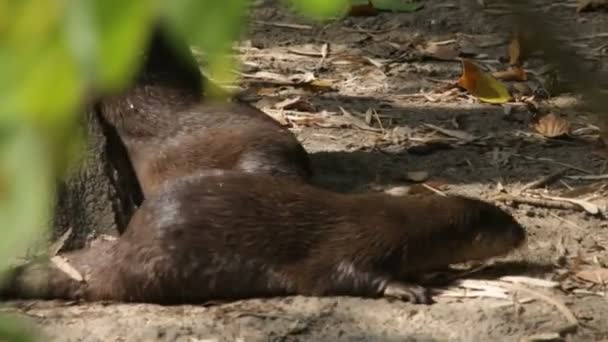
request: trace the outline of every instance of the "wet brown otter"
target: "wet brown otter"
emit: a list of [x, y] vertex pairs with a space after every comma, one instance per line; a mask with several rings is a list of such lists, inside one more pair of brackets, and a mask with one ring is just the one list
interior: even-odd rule
[[251, 175], [235, 172], [213, 171], [186, 177], [164, 184], [159, 192], [147, 199], [133, 217], [127, 230], [117, 243], [103, 250], [88, 249], [65, 254], [85, 276], [86, 282], [76, 282], [54, 267], [48, 269], [50, 276], [48, 282], [32, 283], [32, 269], [16, 274], [4, 294], [10, 297], [50, 298], [147, 302], [164, 304], [199, 303], [209, 300], [277, 296], [297, 294], [315, 296], [343, 295], [373, 297], [386, 296], [417, 302], [428, 302], [428, 296], [422, 287], [405, 283], [411, 276], [454, 263], [484, 259], [508, 253], [525, 241], [525, 231], [511, 216], [496, 206], [477, 200], [453, 196], [396, 197], [383, 194], [342, 194], [329, 192], [303, 183], [264, 175]]
[[123, 93], [102, 99], [96, 106], [105, 122], [114, 128], [125, 146], [145, 198], [156, 190], [163, 181], [207, 169], [233, 169], [245, 172], [270, 174], [308, 180], [312, 173], [307, 153], [292, 133], [260, 110], [243, 103], [203, 103], [202, 97], [203, 93], [202, 78], [198, 67], [186, 45], [171, 38], [160, 24], [153, 32], [149, 46], [143, 57], [145, 61], [132, 86]]

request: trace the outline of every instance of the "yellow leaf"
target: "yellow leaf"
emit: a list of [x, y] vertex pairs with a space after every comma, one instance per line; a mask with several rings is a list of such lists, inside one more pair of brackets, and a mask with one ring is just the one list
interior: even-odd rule
[[467, 59], [463, 59], [462, 63], [463, 69], [463, 73], [458, 81], [458, 85], [467, 90], [472, 95], [481, 101], [489, 103], [498, 104], [505, 103], [511, 100], [511, 96], [505, 85], [496, 79], [491, 75], [483, 72], [471, 61]]

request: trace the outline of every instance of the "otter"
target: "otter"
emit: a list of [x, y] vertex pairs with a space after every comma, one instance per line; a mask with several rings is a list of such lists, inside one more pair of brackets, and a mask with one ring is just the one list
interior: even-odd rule
[[[64, 256], [84, 275], [85, 281], [75, 281], [53, 266], [31, 264], [16, 271], [2, 293], [9, 298], [78, 299], [89, 301], [149, 302], [168, 305], [201, 303], [211, 300], [228, 300], [295, 295], [318, 296], [338, 295], [394, 298], [415, 303], [430, 303], [427, 289], [410, 280], [422, 273], [465, 261], [482, 260], [508, 253], [526, 241], [526, 231], [512, 216], [498, 207], [480, 200], [457, 196], [417, 196], [397, 197], [381, 193], [351, 194], [335, 193], [305, 183], [268, 175], [254, 175], [236, 171], [214, 170], [190, 175], [166, 182], [135, 213], [126, 231], [116, 243], [101, 249], [87, 249], [68, 253]], [[43, 282], [36, 275], [48, 276]]]
[[164, 181], [207, 169], [223, 169], [283, 176], [306, 181], [310, 179], [312, 172], [307, 153], [293, 134], [269, 116], [252, 106], [238, 101], [226, 102], [203, 100], [203, 78], [186, 43], [174, 37], [159, 23], [153, 30], [149, 44], [143, 55], [144, 63], [136, 74], [133, 85], [121, 93], [104, 97], [95, 105], [103, 122], [114, 129], [125, 147], [135, 174], [145, 198], [155, 192]]

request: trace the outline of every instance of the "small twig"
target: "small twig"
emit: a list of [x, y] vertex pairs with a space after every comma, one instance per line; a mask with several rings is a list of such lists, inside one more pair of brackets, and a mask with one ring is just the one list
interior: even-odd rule
[[303, 56], [310, 57], [322, 57], [322, 53], [321, 52], [307, 51], [301, 50], [297, 50], [292, 48], [287, 50], [290, 53]]
[[560, 301], [556, 299], [550, 297], [544, 294], [534, 290], [520, 285], [504, 282], [500, 282], [502, 286], [512, 291], [516, 291], [523, 292], [527, 294], [535, 297], [548, 303], [552, 305], [559, 311], [564, 315], [568, 322], [568, 325], [560, 329], [560, 333], [570, 333], [575, 332], [578, 328], [579, 323], [577, 319], [571, 311]]
[[425, 183], [420, 184], [427, 189], [441, 196], [442, 196], [446, 197], [447, 195], [446, 193], [429, 185]]
[[540, 194], [543, 198], [551, 200], [564, 202], [573, 204], [578, 206], [587, 212], [593, 215], [599, 214], [602, 210], [596, 205], [588, 201], [564, 197], [550, 196]]
[[316, 68], [320, 68], [325, 62], [329, 53], [329, 45], [328, 43], [324, 43], [322, 46], [321, 51], [321, 58], [318, 63]]
[[385, 133], [385, 130], [376, 110], [374, 108], [373, 113], [373, 115], [377, 122], [379, 126], [383, 133]]
[[601, 174], [599, 175], [592, 175], [566, 176], [565, 178], [571, 179], [574, 180], [604, 180], [608, 179], [608, 174]]
[[572, 203], [545, 199], [526, 197], [515, 195], [500, 195], [492, 199], [499, 201], [505, 202], [509, 201], [517, 203], [544, 207], [549, 208], [568, 210], [584, 211], [584, 209], [579, 206]]
[[235, 318], [250, 317], [254, 317], [262, 319], [278, 319], [289, 320], [293, 320], [293, 318], [270, 314], [258, 312], [240, 312], [235, 314], [233, 317]]
[[518, 192], [521, 193], [525, 192], [527, 190], [538, 188], [547, 185], [556, 181], [568, 171], [569, 171], [569, 168], [564, 168], [545, 176], [522, 187]]
[[72, 233], [72, 229], [70, 226], [49, 248], [49, 256], [53, 257], [53, 256], [57, 255], [60, 250], [64, 247], [66, 241], [68, 240]]
[[608, 295], [608, 292], [600, 292], [602, 291], [596, 292], [583, 289], [575, 289], [571, 291], [575, 294], [584, 295], [590, 295], [603, 297]]
[[277, 22], [276, 22], [255, 21], [254, 22], [255, 24], [278, 27], [282, 28], [286, 28], [304, 30], [309, 30], [313, 29], [313, 27], [309, 25], [293, 24]]

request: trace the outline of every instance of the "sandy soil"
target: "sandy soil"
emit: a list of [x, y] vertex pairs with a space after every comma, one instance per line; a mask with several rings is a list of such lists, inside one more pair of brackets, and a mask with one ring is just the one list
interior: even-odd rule
[[[506, 65], [497, 60], [506, 53], [508, 25], [484, 17], [484, 10], [469, 7], [468, 1], [429, 1], [420, 1], [425, 7], [414, 13], [384, 13], [371, 17], [353, 17], [326, 24], [314, 23], [295, 17], [271, 2], [259, 3], [247, 38], [241, 45], [244, 98], [278, 119], [288, 121], [313, 158], [319, 184], [340, 191], [381, 191], [397, 187], [403, 191], [426, 191], [422, 185], [408, 181], [408, 172], [422, 171], [428, 174], [427, 184], [449, 193], [462, 193], [494, 201], [498, 195], [513, 194], [526, 185], [565, 168], [565, 172], [553, 183], [517, 195], [524, 200], [538, 194], [583, 199], [602, 208], [607, 204], [604, 180], [576, 180], [577, 176], [605, 173], [606, 161], [590, 141], [595, 132], [586, 113], [580, 109], [578, 97], [564, 92], [542, 103], [569, 120], [578, 137], [559, 140], [545, 140], [529, 128], [531, 113], [523, 106], [514, 105], [508, 115], [502, 106], [480, 104], [463, 94], [432, 92], [459, 78], [461, 70], [459, 61], [439, 61], [422, 57], [416, 51], [417, 42], [454, 40], [459, 49], [490, 68], [501, 69]], [[152, 305], [87, 305], [51, 302], [15, 302], [18, 313], [31, 318], [52, 340], [63, 341], [502, 341], [543, 340], [594, 341], [608, 340], [608, 289], [594, 281], [585, 281], [573, 276], [583, 268], [605, 273], [608, 262], [608, 221], [563, 201], [551, 202], [550, 206], [499, 201], [526, 226], [530, 237], [528, 249], [514, 254], [491, 270], [500, 275], [518, 275], [554, 281], [556, 287], [525, 286], [536, 293], [506, 291], [506, 298], [437, 297], [437, 305], [419, 306], [404, 303], [353, 298], [289, 298], [247, 301], [204, 307], [191, 306], [163, 307]], [[575, 28], [570, 37], [594, 68], [605, 71], [608, 17], [604, 11], [575, 15], [572, 1], [554, 1], [549, 12]], [[319, 81], [318, 87], [288, 85], [294, 77], [312, 72]], [[281, 101], [299, 96], [301, 100], [280, 112]], [[434, 126], [458, 131], [456, 139], [437, 132]], [[567, 314], [572, 312], [578, 323], [578, 329], [567, 328]], [[540, 59], [528, 62], [531, 70], [543, 69]], [[329, 54], [322, 59], [322, 45], [329, 44]], [[280, 23], [310, 25], [284, 28]], [[499, 8], [487, 1], [489, 13]], [[462, 132], [479, 139], [468, 142]], [[332, 89], [328, 91], [323, 82], [330, 80]]]

